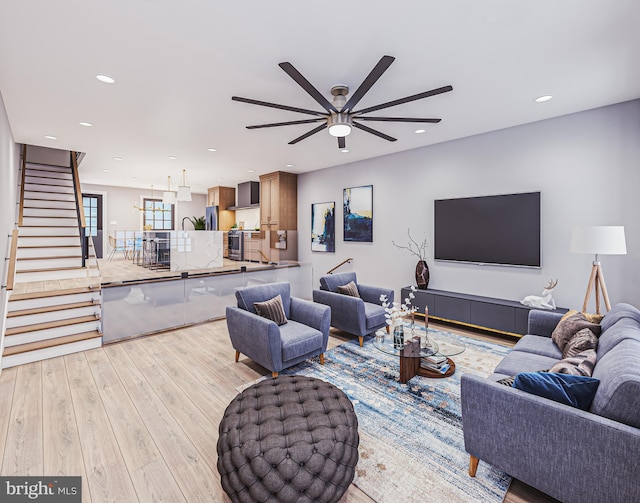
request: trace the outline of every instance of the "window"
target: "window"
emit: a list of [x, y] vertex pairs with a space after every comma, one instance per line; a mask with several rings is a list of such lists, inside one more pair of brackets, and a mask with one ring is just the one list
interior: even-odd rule
[[99, 228], [99, 215], [101, 211], [101, 207], [99, 199], [100, 196], [90, 195], [83, 195], [83, 204], [86, 228], [86, 236], [97, 236]]
[[143, 203], [144, 208], [143, 215], [143, 224], [145, 229], [154, 230], [174, 230], [174, 206], [170, 204], [165, 204], [159, 199], [150, 199], [144, 198]]

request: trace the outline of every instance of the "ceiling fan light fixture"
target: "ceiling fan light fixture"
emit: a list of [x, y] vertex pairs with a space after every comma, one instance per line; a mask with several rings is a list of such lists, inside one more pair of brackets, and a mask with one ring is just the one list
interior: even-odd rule
[[328, 126], [329, 134], [335, 137], [344, 137], [348, 136], [351, 132], [352, 128], [352, 120], [350, 115], [346, 113], [332, 113], [328, 119]]

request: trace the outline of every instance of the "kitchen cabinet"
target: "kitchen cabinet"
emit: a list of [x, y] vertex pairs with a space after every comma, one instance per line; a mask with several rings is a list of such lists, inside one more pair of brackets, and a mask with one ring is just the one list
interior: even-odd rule
[[228, 232], [224, 231], [226, 232], [223, 232], [223, 258], [228, 258], [229, 254], [228, 243]]
[[260, 221], [263, 230], [297, 230], [297, 175], [295, 174], [278, 171], [260, 176]]
[[228, 210], [227, 208], [235, 206], [236, 189], [232, 187], [216, 186], [208, 189], [207, 206], [218, 206], [218, 230], [228, 230], [236, 223], [235, 210]]
[[244, 260], [254, 262], [263, 262], [262, 252], [261, 254], [262, 241], [264, 237], [264, 232], [261, 231], [244, 232]]

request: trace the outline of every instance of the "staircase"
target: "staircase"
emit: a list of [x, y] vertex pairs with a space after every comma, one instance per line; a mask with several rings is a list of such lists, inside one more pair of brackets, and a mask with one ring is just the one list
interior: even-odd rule
[[14, 287], [9, 296], [2, 362], [2, 369], [101, 346], [101, 295], [97, 262], [93, 252], [83, 268], [78, 212], [74, 179], [74, 166], [58, 166], [27, 163], [23, 163], [23, 186], [21, 204], [21, 215], [17, 242]]

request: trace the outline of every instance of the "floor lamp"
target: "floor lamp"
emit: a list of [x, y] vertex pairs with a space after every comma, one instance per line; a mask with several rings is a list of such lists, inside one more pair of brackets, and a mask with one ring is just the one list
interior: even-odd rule
[[595, 259], [592, 265], [592, 269], [582, 309], [583, 313], [587, 311], [587, 306], [593, 289], [595, 289], [596, 314], [600, 314], [600, 292], [608, 312], [611, 307], [601, 266], [597, 255], [626, 255], [626, 244], [623, 226], [578, 226], [573, 228], [571, 243], [571, 252], [595, 254]]

